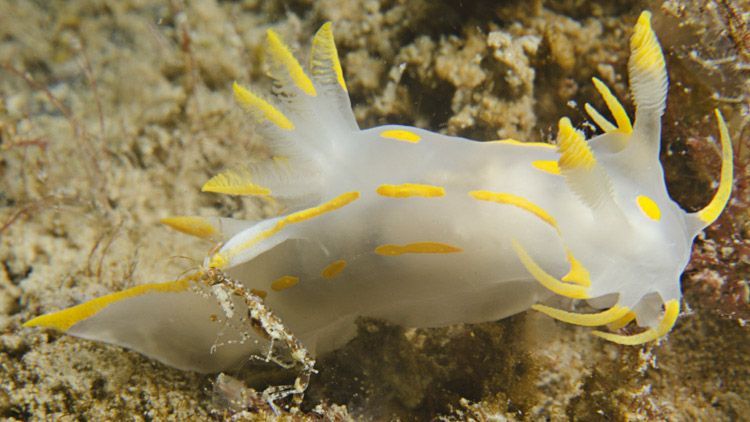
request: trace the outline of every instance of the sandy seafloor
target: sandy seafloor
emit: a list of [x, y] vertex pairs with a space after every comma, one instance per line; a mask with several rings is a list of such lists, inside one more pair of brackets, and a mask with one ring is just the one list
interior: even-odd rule
[[[263, 31], [274, 27], [299, 54], [306, 55], [311, 36], [320, 24], [331, 19], [359, 126], [402, 123], [482, 140], [511, 137], [532, 141], [551, 140], [558, 117], [568, 115], [577, 126], [585, 123], [584, 102], [604, 108], [588, 80], [594, 75], [606, 81], [621, 98], [627, 98], [626, 52], [633, 23], [642, 9], [650, 9], [667, 58], [671, 85], [661, 156], [673, 198], [694, 212], [710, 200], [719, 170], [713, 107], [725, 112], [737, 151], [735, 197], [723, 217], [695, 242], [692, 262], [683, 276], [683, 312], [670, 336], [657, 344], [627, 348], [595, 339], [586, 328], [572, 327], [531, 311], [498, 322], [424, 330], [405, 329], [363, 319], [359, 336], [346, 347], [320, 359], [304, 405], [309, 418], [424, 420], [430, 418], [493, 420], [750, 420], [750, 338], [748, 294], [750, 251], [748, 212], [748, 104], [750, 57], [749, 3], [745, 1], [400, 1], [394, 0], [246, 2], [124, 0], [26, 1], [0, 0], [0, 361], [0, 418], [15, 420], [206, 420], [231, 416], [212, 393], [213, 377], [177, 371], [124, 349], [21, 326], [24, 320], [139, 283], [170, 280], [200, 263], [211, 245], [168, 230], [157, 221], [174, 214], [257, 218], [277, 211], [259, 200], [200, 193], [202, 183], [221, 169], [269, 156], [248, 117], [233, 103], [230, 86], [235, 79], [262, 91], [270, 87], [262, 66]], [[288, 379], [288, 373], [271, 368], [243, 381], [256, 386]], [[259, 409], [243, 416], [264, 419], [272, 417]]]

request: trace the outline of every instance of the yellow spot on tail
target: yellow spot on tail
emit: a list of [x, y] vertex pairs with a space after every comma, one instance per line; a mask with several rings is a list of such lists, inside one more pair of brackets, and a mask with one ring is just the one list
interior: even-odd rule
[[406, 142], [414, 143], [418, 143], [422, 138], [417, 134], [406, 130], [394, 129], [392, 130], [386, 130], [381, 132], [380, 135], [383, 138], [391, 139]]
[[527, 211], [533, 214], [557, 230], [559, 230], [555, 219], [541, 207], [522, 197], [513, 194], [487, 191], [486, 190], [470, 191], [469, 195], [478, 200], [498, 203], [512, 205]]
[[210, 192], [227, 194], [232, 195], [248, 195], [265, 196], [271, 194], [271, 190], [253, 183], [249, 171], [244, 171], [228, 170], [213, 177], [204, 184], [201, 189], [204, 192]]
[[630, 310], [626, 307], [616, 305], [605, 311], [597, 313], [585, 314], [574, 313], [542, 305], [536, 304], [532, 308], [560, 321], [572, 324], [591, 327], [605, 325], [624, 317]]
[[261, 98], [257, 96], [247, 89], [234, 82], [233, 89], [236, 101], [247, 110], [254, 113], [259, 113], [259, 117], [258, 121], [262, 121], [264, 118], [270, 121], [282, 130], [293, 130], [295, 125], [280, 111], [272, 105]]
[[376, 191], [379, 195], [394, 198], [404, 198], [416, 196], [425, 197], [441, 197], [445, 195], [445, 189], [442, 187], [423, 184], [418, 184], [406, 183], [398, 185], [384, 184], [379, 186]]
[[345, 193], [321, 205], [296, 212], [278, 220], [274, 226], [257, 234], [256, 236], [241, 244], [233, 247], [226, 251], [215, 254], [210, 261], [210, 267], [221, 268], [227, 265], [232, 258], [262, 241], [271, 237], [283, 229], [286, 225], [298, 223], [308, 220], [343, 207], [358, 199], [361, 196], [359, 192], [354, 191]]
[[345, 268], [347, 264], [345, 260], [336, 260], [331, 263], [321, 272], [321, 276], [326, 279], [331, 279], [335, 277], [341, 273]]
[[251, 289], [251, 293], [261, 298], [261, 299], [265, 299], [267, 297], [268, 293], [267, 291], [258, 289]]
[[268, 50], [272, 58], [283, 66], [294, 83], [297, 87], [308, 95], [313, 96], [317, 95], [314, 85], [306, 74], [301, 66], [294, 56], [273, 30], [269, 29], [267, 32]]
[[509, 138], [505, 139], [485, 142], [485, 143], [490, 144], [497, 144], [514, 145], [526, 147], [538, 147], [550, 149], [556, 149], [555, 145], [547, 143], [541, 142], [524, 142]]
[[395, 256], [405, 254], [444, 254], [462, 252], [462, 249], [448, 244], [436, 242], [418, 242], [401, 245], [388, 244], [379, 246], [375, 249], [375, 254], [386, 256]]
[[553, 175], [560, 175], [560, 169], [557, 161], [553, 160], [536, 160], [531, 163], [534, 167], [540, 170]]
[[320, 28], [315, 35], [312, 42], [312, 48], [311, 59], [312, 63], [311, 67], [314, 72], [316, 68], [325, 66], [326, 64], [330, 66], [334, 73], [337, 81], [344, 91], [348, 92], [338, 55], [337, 49], [334, 41], [331, 22], [326, 22]]
[[[623, 106], [617, 98], [612, 93], [608, 87], [600, 80], [594, 77], [592, 80], [595, 87], [602, 97], [614, 118], [617, 125], [618, 130], [626, 134], [630, 134], [632, 131], [632, 124]], [[602, 125], [597, 122], [603, 129]]]
[[279, 278], [272, 282], [271, 286], [272, 290], [277, 291], [281, 291], [290, 288], [294, 286], [299, 283], [299, 278], [294, 276], [286, 275]]
[[569, 272], [560, 279], [563, 281], [573, 283], [587, 287], [591, 286], [590, 273], [580, 261], [578, 261], [570, 250], [566, 250], [567, 259], [571, 266]]
[[560, 154], [558, 162], [559, 168], [563, 170], [575, 169], [580, 168], [588, 170], [592, 169], [596, 163], [595, 159], [582, 133], [574, 129], [568, 118], [561, 118], [559, 122], [559, 129], [557, 137], [557, 147]]
[[630, 40], [631, 56], [630, 61], [635, 68], [641, 71], [652, 73], [659, 73], [665, 67], [665, 63], [661, 48], [655, 35], [651, 27], [650, 18], [651, 20], [651, 13], [647, 11], [643, 11], [639, 17], [634, 29], [634, 33]]
[[40, 316], [28, 321], [23, 324], [24, 327], [43, 327], [55, 329], [64, 332], [74, 325], [95, 315], [110, 305], [120, 301], [149, 293], [174, 293], [186, 291], [189, 287], [191, 283], [197, 280], [201, 277], [201, 273], [196, 273], [175, 281], [160, 283], [152, 283], [140, 285], [128, 289], [103, 296], [75, 306], [56, 312]]
[[637, 204], [644, 215], [651, 219], [655, 221], [659, 221], [661, 217], [661, 212], [659, 207], [655, 201], [649, 197], [644, 195], [639, 195], [636, 199]]
[[621, 335], [599, 331], [594, 331], [593, 334], [606, 340], [623, 345], [637, 345], [652, 341], [662, 337], [668, 333], [675, 325], [680, 309], [680, 305], [678, 300], [675, 299], [665, 302], [665, 311], [661, 321], [656, 328], [650, 328], [645, 331], [638, 334], [630, 335]]
[[710, 203], [704, 208], [697, 213], [699, 219], [708, 225], [717, 219], [724, 209], [728, 201], [731, 194], [733, 182], [733, 153], [731, 141], [725, 121], [720, 111], [716, 108], [715, 112], [720, 132], [720, 139], [722, 150], [722, 164], [719, 188]]
[[193, 216], [173, 216], [175, 217], [162, 218], [160, 222], [174, 229], [183, 233], [202, 238], [209, 238], [216, 234], [216, 229], [206, 218]]
[[585, 287], [564, 283], [545, 272], [528, 254], [516, 240], [512, 240], [512, 245], [519, 259], [527, 270], [538, 282], [551, 291], [557, 294], [574, 299], [586, 299], [590, 297]]

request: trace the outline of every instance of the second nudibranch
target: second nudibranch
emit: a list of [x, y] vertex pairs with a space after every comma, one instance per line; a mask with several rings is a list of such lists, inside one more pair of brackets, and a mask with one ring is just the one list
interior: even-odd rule
[[[669, 198], [659, 160], [660, 134], [668, 84], [663, 53], [650, 24], [650, 14], [644, 11], [634, 29], [628, 66], [635, 113], [634, 123], [603, 82], [593, 79], [614, 120], [610, 121], [588, 104], [585, 110], [604, 133], [587, 141], [567, 118], [560, 119], [556, 145], [508, 140], [480, 143], [405, 126], [383, 126], [360, 131], [353, 116], [330, 25], [325, 23], [313, 39], [309, 69], [307, 73], [273, 31], [268, 31], [268, 53], [275, 100], [269, 101], [235, 83], [235, 99], [253, 115], [276, 154], [274, 161], [258, 166], [226, 171], [205, 183], [203, 192], [272, 197], [288, 207], [283, 215], [259, 221], [177, 216], [163, 221], [180, 231], [210, 239], [222, 245], [204, 262], [206, 267], [220, 269], [262, 298], [307, 347], [321, 354], [339, 347], [355, 336], [355, 318], [373, 317], [415, 328], [496, 320], [532, 307], [559, 320], [580, 325], [622, 327], [633, 321], [646, 329], [630, 336], [595, 330], [596, 335], [620, 344], [638, 344], [660, 338], [673, 328], [680, 309], [680, 276], [688, 262], [693, 238], [716, 219], [729, 199], [732, 181], [732, 150], [726, 126], [717, 110], [723, 162], [719, 190], [709, 205], [698, 213], [688, 214]], [[140, 286], [30, 321], [26, 324], [58, 328], [70, 334], [126, 346], [178, 368], [207, 372], [228, 369], [264, 349], [264, 343], [247, 331], [245, 314], [233, 311], [242, 305], [195, 282], [201, 272], [173, 282]], [[538, 304], [553, 296], [585, 300], [600, 312], [576, 313]]]

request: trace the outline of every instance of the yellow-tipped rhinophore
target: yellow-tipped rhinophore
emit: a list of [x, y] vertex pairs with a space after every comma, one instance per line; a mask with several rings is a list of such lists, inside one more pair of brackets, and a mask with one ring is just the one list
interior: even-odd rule
[[594, 167], [596, 163], [594, 156], [590, 148], [586, 142], [583, 134], [579, 131], [573, 128], [571, 122], [568, 118], [564, 117], [559, 120], [559, 129], [557, 137], [557, 147], [560, 154], [558, 164], [561, 170], [577, 169], [580, 168], [588, 170]]

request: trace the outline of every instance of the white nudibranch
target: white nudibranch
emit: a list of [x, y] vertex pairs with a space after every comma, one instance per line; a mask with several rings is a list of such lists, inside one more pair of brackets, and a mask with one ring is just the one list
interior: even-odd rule
[[[267, 49], [274, 94], [269, 100], [234, 83], [235, 100], [252, 115], [279, 158], [262, 165], [226, 171], [210, 179], [201, 190], [232, 195], [256, 195], [273, 198], [286, 205], [287, 214], [259, 221], [179, 216], [162, 221], [180, 231], [216, 242], [220, 247], [206, 259], [203, 267], [177, 281], [141, 285], [28, 321], [25, 325], [54, 328], [76, 336], [131, 348], [175, 368], [214, 373], [240, 365], [252, 355], [266, 354], [269, 338], [296, 344], [267, 317], [266, 337], [249, 328], [263, 311], [244, 312], [253, 300], [259, 300], [315, 355], [336, 349], [354, 338], [357, 317], [374, 317], [413, 328], [496, 320], [532, 308], [569, 324], [616, 329], [632, 323], [644, 328], [631, 336], [596, 330], [595, 335], [616, 343], [634, 345], [658, 339], [672, 330], [680, 310], [680, 276], [688, 262], [693, 238], [720, 215], [730, 196], [733, 176], [731, 143], [722, 115], [716, 110], [723, 157], [719, 188], [712, 201], [698, 213], [686, 213], [668, 196], [659, 159], [661, 124], [668, 84], [663, 53], [650, 24], [650, 13], [641, 13], [630, 41], [629, 78], [635, 109], [634, 122], [603, 82], [593, 79], [613, 118], [613, 122], [586, 103], [585, 110], [604, 133], [588, 140], [566, 118], [560, 119], [556, 145], [508, 140], [480, 143], [410, 127], [390, 125], [360, 131], [353, 115], [329, 22], [313, 38], [309, 68], [305, 70], [273, 31], [268, 31]], [[600, 312], [577, 313], [540, 304], [554, 295], [585, 301]], [[222, 292], [206, 275], [220, 271], [230, 290]]]

